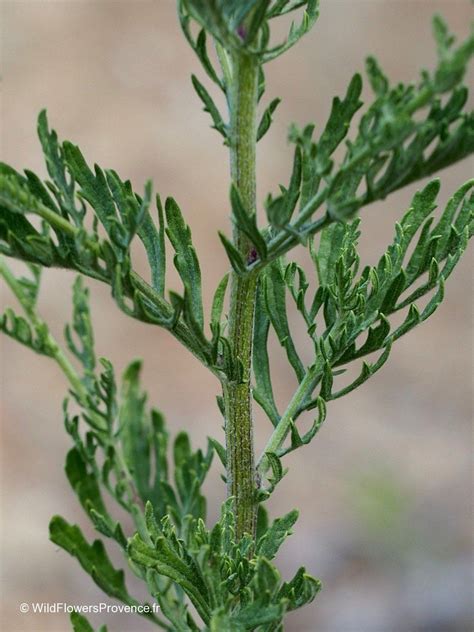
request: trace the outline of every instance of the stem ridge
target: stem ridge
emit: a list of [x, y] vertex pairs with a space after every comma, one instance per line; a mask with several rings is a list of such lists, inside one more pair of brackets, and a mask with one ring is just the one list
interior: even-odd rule
[[[236, 536], [239, 540], [245, 532], [255, 537], [257, 508], [256, 491], [257, 486], [253, 440], [253, 427], [251, 377], [252, 346], [256, 293], [257, 275], [252, 273], [244, 278], [233, 272], [231, 278], [231, 289], [229, 319], [229, 334], [235, 365], [235, 375], [223, 384], [226, 419], [227, 474], [228, 495], [235, 498]], [[240, 53], [233, 56], [233, 70], [235, 77], [229, 96], [231, 177], [240, 194], [243, 204], [249, 213], [256, 213], [256, 159], [257, 125], [256, 121], [258, 94], [258, 66], [255, 59]], [[234, 226], [233, 243], [247, 261], [254, 247], [239, 228]]]

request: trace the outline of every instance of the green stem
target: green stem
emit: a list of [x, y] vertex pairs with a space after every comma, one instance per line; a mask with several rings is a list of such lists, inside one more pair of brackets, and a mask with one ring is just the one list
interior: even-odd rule
[[267, 471], [269, 466], [266, 454], [271, 453], [276, 454], [282, 445], [289, 433], [291, 428], [291, 424], [300, 411], [301, 407], [312, 393], [320, 378], [321, 370], [319, 363], [317, 363], [309, 368], [285, 411], [267, 443], [259, 460], [257, 466], [260, 475], [264, 476]]
[[[245, 532], [255, 537], [257, 508], [256, 497], [256, 475], [254, 454], [251, 379], [252, 347], [257, 275], [252, 273], [242, 278], [233, 272], [231, 278], [231, 293], [229, 315], [229, 337], [232, 348], [235, 365], [234, 375], [223, 382], [223, 390], [226, 418], [227, 479], [228, 495], [235, 498], [236, 537], [240, 538]], [[248, 213], [256, 213], [256, 156], [258, 65], [254, 59], [242, 53], [233, 53], [232, 83], [229, 88], [231, 175]], [[246, 260], [251, 258], [253, 246], [242, 232], [235, 226], [234, 231], [234, 244]]]

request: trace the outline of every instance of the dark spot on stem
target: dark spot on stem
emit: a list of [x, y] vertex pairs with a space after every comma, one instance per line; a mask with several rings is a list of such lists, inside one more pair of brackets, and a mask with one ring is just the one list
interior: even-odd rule
[[258, 254], [255, 248], [252, 248], [249, 253], [247, 257], [247, 265], [250, 265], [254, 263], [258, 258]]
[[245, 40], [247, 36], [247, 32], [245, 27], [242, 23], [237, 29], [237, 34], [240, 38], [241, 40]]

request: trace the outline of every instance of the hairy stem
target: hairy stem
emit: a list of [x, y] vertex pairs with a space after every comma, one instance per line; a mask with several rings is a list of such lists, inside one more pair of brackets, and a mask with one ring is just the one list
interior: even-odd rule
[[[233, 272], [231, 279], [231, 292], [229, 316], [229, 336], [233, 351], [235, 366], [234, 374], [223, 383], [226, 419], [227, 475], [228, 495], [235, 497], [236, 537], [240, 538], [246, 532], [254, 537], [256, 526], [256, 476], [254, 455], [251, 380], [252, 344], [257, 277], [255, 273], [242, 278]], [[258, 67], [254, 59], [241, 53], [234, 54], [232, 84], [229, 89], [231, 174], [234, 183], [238, 189], [247, 212], [256, 213], [256, 126]], [[234, 233], [234, 243], [246, 260], [251, 260], [253, 246], [242, 232], [235, 226]]]

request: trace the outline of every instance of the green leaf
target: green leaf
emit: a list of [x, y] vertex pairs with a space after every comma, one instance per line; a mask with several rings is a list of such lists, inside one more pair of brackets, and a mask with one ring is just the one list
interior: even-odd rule
[[424, 220], [433, 212], [436, 207], [436, 199], [440, 190], [440, 181], [436, 179], [427, 184], [422, 190], [417, 192], [414, 197], [410, 208], [401, 221], [401, 225], [403, 229], [403, 239], [400, 245], [405, 251]]
[[94, 581], [106, 594], [119, 600], [129, 605], [137, 605], [136, 601], [130, 597], [125, 586], [124, 577], [124, 572], [113, 567], [108, 557], [102, 542], [96, 539], [91, 545], [86, 541], [78, 525], [70, 525], [61, 516], [54, 516], [50, 523], [50, 540], [62, 548], [78, 560], [84, 570], [91, 576]]
[[472, 216], [474, 209], [474, 196], [472, 193], [469, 199], [466, 199], [468, 192], [474, 188], [474, 180], [469, 180], [452, 196], [438, 222], [432, 231], [432, 235], [439, 237], [436, 250], [436, 257], [439, 261], [447, 255], [447, 249], [450, 239], [450, 229], [453, 224], [457, 224], [457, 231], [462, 232], [469, 221], [469, 215]]
[[207, 52], [206, 33], [204, 29], [201, 29], [198, 36], [196, 41], [195, 50], [206, 72], [213, 82], [217, 84], [222, 90], [223, 87], [221, 81], [217, 75], [211, 62]]
[[366, 61], [366, 69], [372, 89], [377, 97], [383, 97], [386, 95], [389, 88], [389, 83], [388, 79], [381, 69], [377, 61], [373, 56], [369, 56]]
[[239, 611], [235, 617], [235, 623], [242, 625], [244, 630], [251, 630], [258, 626], [268, 624], [280, 620], [285, 612], [285, 603], [275, 604], [265, 604], [265, 597], [257, 599], [252, 603], [245, 606]]
[[339, 223], [335, 223], [322, 230], [319, 248], [317, 252], [313, 249], [312, 254], [317, 269], [319, 281], [321, 285], [330, 285], [333, 283], [335, 274], [335, 265], [341, 254], [341, 250], [345, 233], [345, 228], [343, 224]]
[[[465, 250], [469, 233], [468, 225], [474, 215], [474, 195], [470, 194], [472, 182], [465, 184], [450, 200], [436, 227], [432, 229], [433, 215], [439, 190], [439, 181], [432, 181], [416, 194], [408, 211], [396, 228], [395, 238], [375, 267], [368, 266], [358, 275], [359, 260], [356, 248], [359, 232], [359, 222], [333, 224], [324, 230], [318, 251], [312, 245], [311, 252], [322, 284], [317, 290], [310, 311], [305, 311], [304, 296], [308, 286], [305, 275], [301, 275], [297, 284], [296, 277], [298, 266], [289, 263], [285, 272], [285, 280], [296, 303], [308, 326], [308, 333], [315, 347], [316, 358], [301, 381], [297, 395], [300, 406], [296, 407], [292, 398], [267, 445], [278, 458], [311, 441], [327, 415], [325, 401], [342, 397], [361, 385], [383, 366], [388, 357], [392, 343], [434, 313], [443, 299], [445, 275], [449, 275]], [[364, 362], [359, 376], [344, 388], [335, 390], [335, 378], [346, 369], [336, 369], [354, 360], [380, 350], [379, 358], [373, 364]], [[312, 410], [316, 405], [319, 409], [319, 414], [309, 432], [301, 438], [294, 420], [305, 410]], [[388, 316], [407, 307], [408, 312], [401, 324], [391, 334]], [[278, 476], [279, 465], [264, 455], [259, 462], [261, 475], [272, 468]], [[315, 319], [323, 306], [326, 328], [317, 336]], [[415, 301], [431, 292], [436, 290], [423, 310], [417, 308]], [[284, 313], [284, 302], [281, 296], [277, 302], [281, 307], [277, 311], [279, 319]], [[406, 264], [407, 254], [418, 232], [418, 238]], [[312, 393], [319, 383], [319, 397], [312, 399]], [[427, 280], [416, 286], [416, 281], [427, 273]], [[289, 433], [291, 438], [289, 446], [281, 447]], [[358, 347], [358, 340], [364, 336], [366, 340]], [[438, 252], [440, 260], [434, 258]]]
[[[75, 195], [79, 201], [74, 218], [57, 186], [53, 183], [42, 183], [36, 175], [28, 171], [26, 179], [6, 165], [0, 164], [0, 210], [6, 209], [0, 220], [0, 252], [39, 264], [52, 265], [75, 270], [111, 285], [113, 296], [119, 306], [126, 314], [143, 321], [160, 325], [168, 329], [207, 366], [212, 366], [212, 349], [196, 319], [200, 314], [186, 294], [185, 308], [176, 318], [176, 309], [163, 298], [165, 275], [164, 224], [159, 203], [160, 228], [158, 234], [148, 213], [151, 200], [151, 183], [146, 184], [143, 199], [134, 193], [129, 181], [122, 181], [114, 171], [95, 168], [94, 172], [89, 168], [80, 150], [68, 141], [59, 148], [55, 134], [47, 129], [47, 125], [44, 121], [42, 132], [49, 151], [55, 153], [52, 160], [63, 160], [67, 174], [68, 194], [73, 195], [73, 182], [81, 189]], [[130, 254], [130, 243], [137, 231], [144, 244], [151, 267], [152, 286], [133, 270]], [[40, 233], [21, 217], [27, 214], [37, 214], [44, 222], [45, 229]], [[92, 229], [86, 224], [84, 199], [93, 207]], [[192, 296], [196, 297], [201, 289], [194, 278]], [[99, 222], [105, 227], [106, 238], [99, 237]], [[49, 228], [55, 232], [54, 241], [48, 237]]]
[[209, 632], [222, 632], [222, 630], [226, 630], [226, 632], [245, 632], [246, 629], [243, 624], [233, 620], [231, 616], [224, 612], [220, 610], [213, 614], [209, 626]]
[[268, 478], [269, 485], [268, 489], [258, 490], [264, 493], [262, 495], [262, 500], [266, 500], [268, 497], [274, 490], [277, 484], [281, 481], [287, 470], [284, 470], [280, 459], [278, 455], [273, 452], [268, 451], [264, 453], [264, 457], [268, 465], [268, 469], [270, 469], [272, 473], [271, 477]]
[[444, 297], [444, 280], [441, 278], [439, 282], [437, 291], [422, 312], [420, 317], [421, 321], [426, 320], [430, 316], [431, 316], [441, 303]]
[[225, 90], [223, 84], [216, 72], [207, 52], [207, 38], [205, 29], [201, 28], [197, 38], [195, 39], [190, 28], [191, 16], [186, 12], [185, 8], [186, 2], [182, 1], [178, 3], [178, 14], [181, 27], [186, 39], [198, 57], [205, 71], [212, 81], [218, 85], [221, 90]]
[[321, 582], [308, 574], [306, 572], [305, 568], [301, 567], [298, 571], [293, 579], [289, 583], [284, 583], [278, 595], [279, 599], [287, 599], [289, 603], [288, 610], [294, 610], [312, 602], [322, 587]]
[[421, 322], [421, 317], [418, 309], [414, 303], [411, 304], [409, 309], [408, 314], [403, 323], [390, 335], [389, 340], [393, 342], [406, 333]]
[[305, 369], [298, 355], [291, 336], [288, 320], [286, 306], [286, 290], [282, 268], [282, 264], [278, 261], [269, 266], [264, 277], [264, 284], [265, 302], [268, 315], [277, 335], [281, 345], [285, 348], [289, 361], [293, 368], [299, 381], [302, 380], [305, 374]]
[[[73, 632], [94, 632], [93, 628], [86, 618], [86, 617], [76, 612], [72, 612], [70, 616], [70, 620], [73, 627]], [[107, 627], [102, 625], [98, 632], [107, 632]]]
[[228, 135], [227, 127], [224, 123], [217, 107], [209, 94], [205, 88], [195, 75], [192, 75], [192, 82], [194, 88], [204, 105], [204, 111], [209, 113], [213, 122], [213, 128], [217, 130], [227, 141]]
[[256, 540], [257, 542], [264, 536], [268, 529], [269, 523], [268, 513], [263, 504], [259, 504], [257, 512]]
[[21, 215], [32, 214], [43, 216], [45, 208], [40, 199], [31, 192], [25, 179], [12, 170], [6, 170], [7, 165], [3, 165], [0, 171], [0, 205], [10, 212]]
[[347, 394], [365, 382], [373, 375], [384, 365], [388, 358], [391, 350], [391, 344], [388, 343], [379, 359], [375, 363], [371, 364], [363, 363], [361, 374], [350, 384], [346, 387], [332, 394], [328, 399], [334, 400]]
[[67, 165], [75, 181], [80, 185], [82, 197], [87, 200], [92, 207], [111, 238], [114, 242], [114, 227], [116, 228], [118, 224], [118, 219], [113, 197], [108, 187], [106, 178], [103, 171], [96, 165], [94, 174], [88, 166], [79, 148], [68, 141], [63, 142], [63, 151]]
[[154, 469], [152, 480], [153, 499], [152, 501], [155, 511], [161, 518], [167, 513], [167, 506], [172, 504], [176, 510], [176, 499], [170, 496], [169, 492], [168, 477], [168, 434], [166, 429], [164, 417], [158, 410], [151, 409], [151, 422], [152, 428], [151, 447], [153, 455]]
[[439, 61], [439, 65], [436, 71], [434, 78], [436, 90], [441, 93], [445, 92], [453, 88], [456, 84], [462, 80], [466, 71], [466, 67], [468, 62], [474, 54], [474, 33], [471, 29], [470, 37], [457, 48], [454, 48], [455, 38], [449, 33], [447, 25], [439, 15], [435, 15], [433, 19], [433, 31], [436, 42]]
[[227, 455], [225, 447], [219, 442], [216, 439], [209, 437], [208, 440], [214, 449], [218, 456], [221, 462], [225, 469], [227, 466]]
[[229, 275], [227, 272], [221, 280], [215, 292], [213, 299], [211, 311], [211, 321], [210, 326], [212, 334], [218, 335], [220, 334], [225, 295], [228, 285]]
[[48, 235], [38, 232], [28, 220], [22, 215], [11, 211], [5, 206], [0, 203], [0, 252], [12, 257], [47, 267], [51, 266], [59, 257], [55, 245]]
[[89, 294], [88, 289], [83, 286], [82, 278], [77, 276], [73, 286], [73, 318], [72, 329], [75, 333], [79, 341], [79, 345], [74, 342], [70, 325], [66, 325], [65, 330], [65, 338], [69, 349], [81, 363], [85, 371], [84, 381], [86, 385], [91, 386], [91, 380], [96, 364], [96, 358], [94, 348], [94, 341], [92, 324], [90, 316], [89, 303]]
[[281, 100], [280, 98], [274, 98], [270, 103], [265, 110], [258, 126], [257, 133], [257, 142], [265, 136], [271, 125], [273, 120], [273, 115]]
[[114, 236], [118, 233], [123, 233], [123, 235], [118, 235], [118, 240], [128, 246], [142, 224], [146, 215], [149, 215], [149, 208], [151, 204], [152, 196], [152, 185], [151, 181], [146, 181], [143, 199], [133, 192], [130, 181], [123, 182], [115, 171], [111, 170], [106, 170], [105, 174], [107, 183], [117, 209], [121, 224], [114, 226]]
[[252, 579], [252, 583], [255, 587], [255, 595], [257, 595], [268, 597], [269, 601], [273, 601], [280, 585], [281, 576], [278, 570], [270, 561], [263, 557], [259, 556], [256, 561], [255, 577]]
[[236, 33], [236, 29], [247, 12], [255, 4], [256, 0], [248, 0], [245, 2], [239, 2], [237, 15], [235, 10], [236, 8], [234, 0], [223, 3], [219, 0], [182, 0], [180, 3], [180, 11], [183, 15], [192, 17], [199, 25], [216, 39], [224, 48], [228, 50], [241, 48], [242, 42]]
[[123, 550], [125, 550], [127, 546], [127, 539], [119, 522], [112, 523], [109, 516], [105, 516], [96, 512], [92, 507], [88, 515], [93, 523], [96, 530], [103, 535], [116, 541]]
[[337, 96], [333, 100], [330, 115], [323, 132], [318, 142], [318, 155], [317, 160], [322, 174], [327, 170], [327, 161], [332, 154], [346, 136], [349, 130], [350, 124], [355, 114], [363, 104], [360, 98], [363, 86], [360, 74], [356, 74], [352, 79], [347, 90], [346, 97], [341, 101]]
[[265, 299], [262, 284], [259, 282], [257, 290], [253, 339], [253, 361], [252, 366], [255, 379], [255, 387], [253, 393], [255, 399], [266, 413], [274, 426], [276, 426], [280, 417], [275, 403], [271, 378], [268, 351], [268, 337], [270, 325], [270, 320], [265, 309]]
[[368, 354], [381, 348], [386, 340], [390, 331], [390, 323], [381, 312], [380, 317], [380, 324], [375, 327], [369, 327], [366, 340], [359, 350], [352, 352], [347, 356], [344, 356], [344, 360], [348, 361]]
[[297, 43], [305, 34], [309, 32], [316, 22], [319, 16], [319, 0], [308, 0], [304, 3], [305, 9], [300, 25], [296, 25], [292, 21], [287, 38], [283, 43], [268, 49], [262, 54], [263, 64], [270, 61], [281, 55]]
[[145, 409], [146, 395], [141, 390], [139, 379], [141, 367], [141, 361], [134, 361], [128, 366], [123, 375], [122, 381], [121, 404], [119, 414], [119, 425], [121, 429], [120, 436], [126, 463], [135, 483], [137, 491], [144, 503], [150, 499], [151, 492], [150, 487], [151, 470], [150, 457], [150, 419]]
[[[53, 192], [57, 201], [61, 208], [63, 214], [67, 217], [71, 217], [76, 225], [81, 225], [85, 213], [85, 209], [83, 205], [78, 206], [77, 199], [75, 193], [75, 183], [74, 178], [68, 177], [63, 149], [58, 141], [58, 137], [55, 131], [49, 129], [46, 110], [42, 110], [38, 117], [37, 129], [39, 139], [41, 143], [48, 173], [52, 179], [54, 188]], [[35, 183], [38, 193], [44, 187], [34, 173], [28, 172], [30, 184]], [[48, 198], [43, 197], [43, 202], [47, 204]]]
[[0, 274], [5, 280], [24, 308], [26, 313], [30, 315], [36, 310], [39, 294], [42, 269], [40, 266], [33, 264], [27, 264], [29, 275], [20, 277], [15, 276], [8, 267], [3, 257], [0, 257]]
[[325, 400], [320, 395], [316, 399], [311, 401], [307, 404], [303, 405], [301, 411], [306, 410], [318, 409], [318, 416], [314, 419], [311, 428], [301, 436], [294, 421], [290, 419], [290, 435], [291, 439], [289, 447], [281, 448], [277, 453], [280, 458], [289, 453], [301, 447], [310, 443], [314, 437], [319, 431], [325, 421], [327, 413], [326, 404]]
[[156, 539], [153, 549], [143, 542], [137, 533], [129, 542], [129, 556], [136, 563], [146, 568], [154, 569], [159, 573], [168, 577], [178, 584], [188, 596], [205, 622], [209, 621], [210, 615], [208, 590], [198, 566], [189, 556], [184, 559], [177, 553], [163, 536]]
[[203, 313], [201, 283], [201, 275], [200, 268], [196, 253], [192, 243], [190, 229], [186, 224], [182, 214], [176, 202], [172, 198], [168, 198], [165, 204], [165, 208], [167, 223], [167, 227], [166, 231], [176, 253], [174, 260], [175, 266], [182, 280], [185, 290], [185, 300], [187, 307], [187, 316], [193, 323], [194, 321], [201, 332], [203, 329]]
[[230, 262], [232, 267], [236, 273], [236, 274], [241, 275], [245, 274], [247, 270], [245, 261], [241, 254], [238, 250], [228, 239], [224, 234], [219, 231], [218, 235], [225, 249]]
[[246, 209], [244, 207], [239, 193], [235, 185], [232, 185], [230, 195], [231, 202], [234, 221], [239, 230], [243, 232], [250, 240], [253, 244], [261, 260], [265, 260], [267, 253], [267, 248], [264, 236], [260, 232], [257, 226], [255, 213], [251, 213]]
[[175, 464], [176, 468], [180, 468], [187, 463], [190, 459], [192, 455], [191, 447], [189, 437], [187, 433], [182, 432], [177, 435], [174, 443], [173, 454]]
[[212, 447], [208, 446], [207, 454], [204, 455], [201, 450], [193, 452], [191, 448], [189, 437], [185, 432], [181, 432], [177, 436], [174, 443], [173, 452], [175, 467], [174, 473], [175, 483], [181, 503], [180, 514], [177, 518], [182, 522], [186, 516], [191, 515], [197, 519], [200, 518], [204, 520], [206, 516], [206, 501], [200, 490], [212, 462], [213, 455], [214, 451]]
[[[449, 36], [439, 35], [439, 40], [444, 42], [438, 65], [433, 73], [424, 73], [420, 84], [390, 86], [387, 78], [372, 57], [368, 63], [368, 73], [377, 96], [361, 119], [357, 135], [347, 146], [346, 153], [339, 166], [335, 167], [329, 157], [348, 132], [348, 127], [360, 103], [361, 80], [357, 74], [352, 81], [344, 101], [335, 100], [326, 128], [318, 143], [311, 143], [312, 126], [307, 126], [302, 133], [293, 131], [290, 138], [303, 148], [303, 182], [301, 196], [303, 206], [297, 218], [269, 243], [269, 260], [282, 255], [335, 220], [347, 219], [365, 205], [384, 198], [390, 193], [419, 179], [424, 178], [474, 152], [474, 115], [462, 112], [467, 99], [467, 89], [460, 85], [470, 59], [474, 52], [474, 34], [458, 46], [446, 46]], [[325, 204], [328, 210], [327, 215], [313, 220], [315, 213]], [[439, 95], [449, 91], [449, 97], [441, 103]], [[319, 190], [322, 178], [327, 186]]]
[[327, 360], [324, 364], [323, 372], [321, 382], [321, 386], [320, 395], [326, 402], [331, 398], [331, 394], [333, 382], [333, 377], [331, 369], [331, 366]]
[[297, 308], [305, 320], [306, 325], [311, 326], [314, 320], [311, 316], [306, 307], [305, 297], [309, 286], [304, 270], [294, 262], [292, 262], [287, 265], [285, 272], [285, 282], [289, 290]]
[[268, 13], [268, 18], [272, 19], [276, 17], [280, 17], [298, 9], [307, 4], [306, 0], [276, 0], [273, 4]]
[[281, 518], [274, 520], [272, 524], [260, 540], [258, 541], [256, 550], [258, 555], [260, 555], [270, 560], [274, 558], [282, 544], [286, 539], [292, 533], [291, 529], [298, 519], [298, 511], [293, 510]]
[[267, 205], [267, 215], [271, 224], [277, 228], [285, 230], [294, 212], [299, 198], [302, 176], [302, 157], [300, 148], [297, 146], [294, 154], [293, 169], [289, 186], [287, 190], [282, 187], [282, 195], [275, 199], [270, 201]]
[[247, 45], [253, 43], [262, 27], [266, 26], [265, 19], [267, 15], [267, 11], [271, 3], [271, 0], [253, 0], [252, 18], [246, 30], [247, 31], [245, 35], [244, 40]]
[[158, 213], [159, 227], [158, 231], [150, 214], [147, 210], [137, 232], [139, 237], [144, 245], [151, 271], [152, 285], [155, 290], [162, 296], [164, 296], [165, 288], [166, 259], [165, 236], [165, 225], [163, 209], [159, 195], [156, 195], [156, 204]]
[[406, 276], [404, 271], [402, 270], [393, 280], [386, 292], [384, 299], [380, 308], [381, 313], [391, 313], [395, 308], [397, 301], [401, 294], [405, 290], [406, 284]]
[[321, 179], [317, 172], [315, 159], [317, 155], [318, 151], [316, 144], [312, 140], [312, 136], [315, 128], [315, 124], [310, 124], [300, 131], [295, 125], [291, 126], [289, 131], [288, 140], [296, 144], [300, 149], [302, 158], [301, 175], [301, 185], [300, 208], [302, 211], [317, 193], [320, 185]]
[[66, 459], [65, 469], [68, 480], [71, 486], [77, 495], [82, 506], [88, 515], [92, 509], [105, 518], [111, 531], [113, 531], [114, 525], [109, 515], [102, 498], [98, 481], [96, 475], [77, 448], [72, 448], [68, 453]]
[[[311, 441], [322, 426], [326, 418], [327, 414], [326, 401], [319, 395], [311, 404], [306, 407], [306, 410], [311, 410], [317, 408], [318, 412], [318, 416], [314, 420], [311, 428], [306, 433], [301, 436], [299, 434], [299, 440], [301, 443], [301, 445], [306, 445]], [[293, 441], [293, 435], [292, 438]]]
[[0, 331], [17, 341], [33, 350], [37, 353], [51, 357], [54, 357], [54, 348], [51, 343], [47, 326], [45, 324], [31, 325], [24, 317], [17, 315], [12, 309], [7, 308], [4, 314], [0, 314]]

